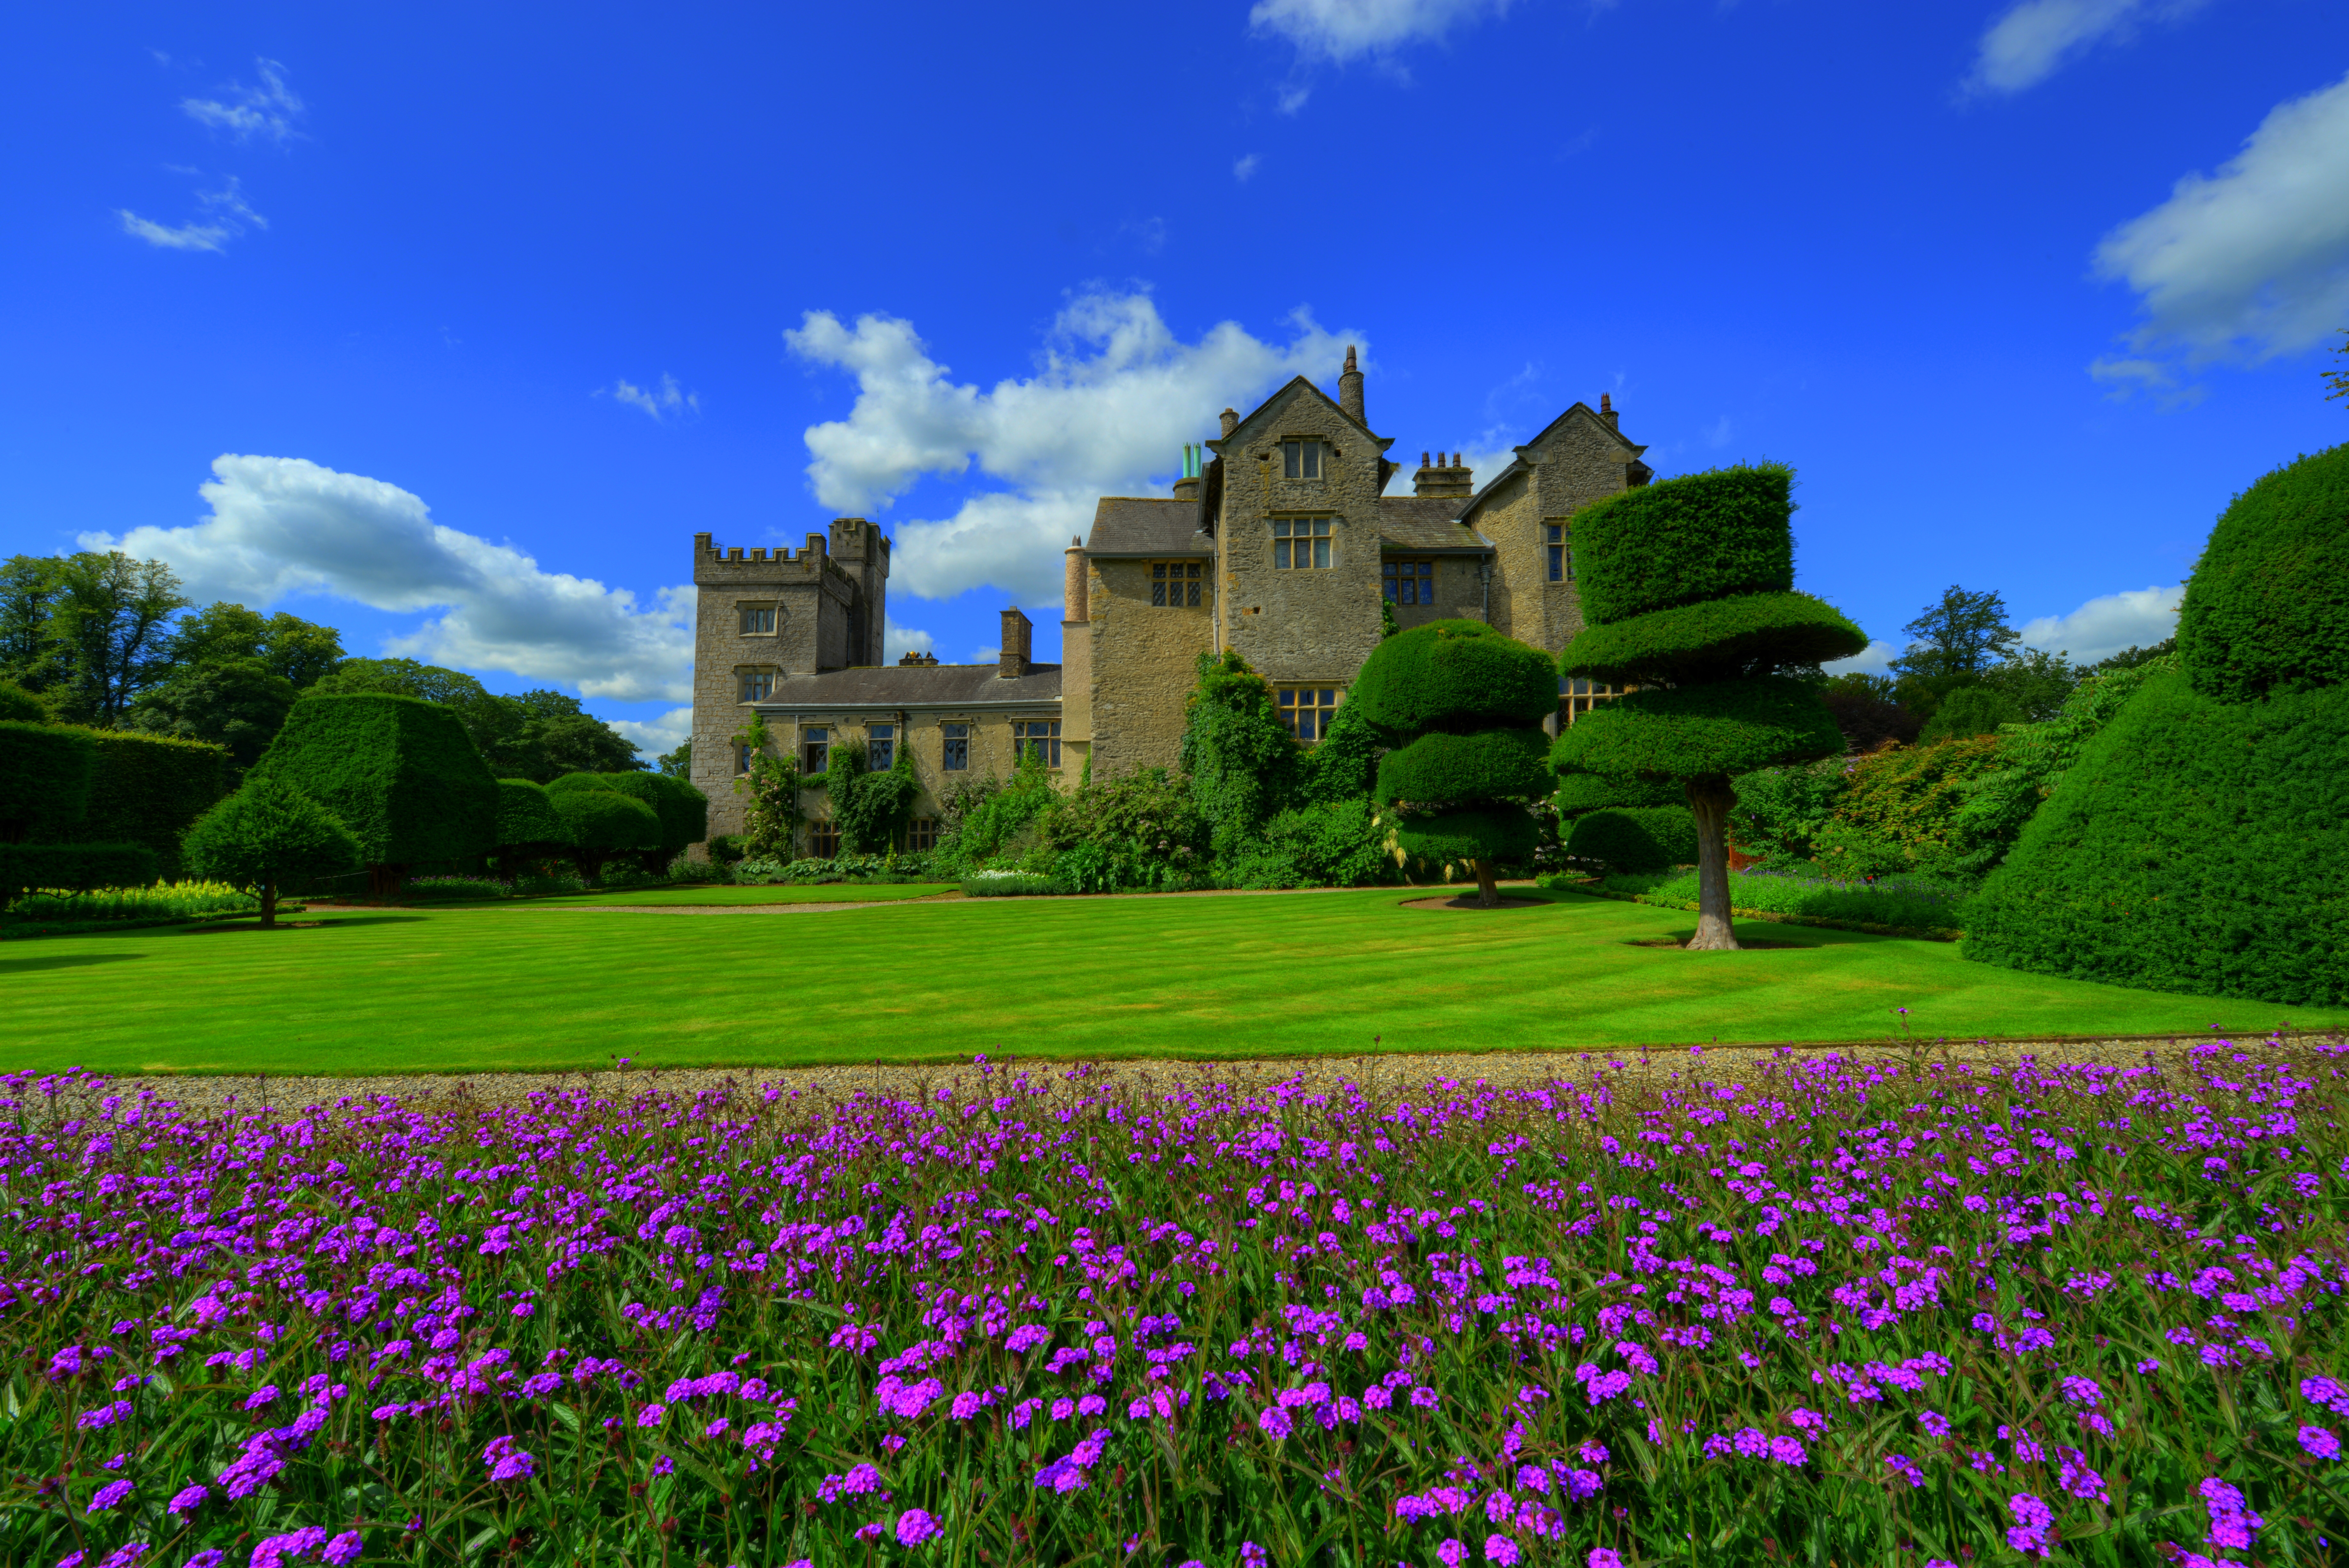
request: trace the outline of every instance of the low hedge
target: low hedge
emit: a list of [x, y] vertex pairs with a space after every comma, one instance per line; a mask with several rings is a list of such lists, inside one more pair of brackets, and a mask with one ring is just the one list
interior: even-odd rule
[[0, 844], [0, 902], [9, 902], [31, 889], [81, 892], [101, 888], [147, 887], [157, 880], [157, 856], [145, 845], [117, 843]]
[[1964, 910], [1965, 957], [2014, 968], [2164, 991], [2317, 1006], [2349, 1004], [2349, 685], [2235, 705], [2201, 696], [2182, 671], [2154, 676], [2092, 742], [2025, 828], [2013, 852]]

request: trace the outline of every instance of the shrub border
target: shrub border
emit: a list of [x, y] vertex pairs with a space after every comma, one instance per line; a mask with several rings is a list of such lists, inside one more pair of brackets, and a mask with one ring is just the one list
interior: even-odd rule
[[[1831, 917], [1806, 916], [1733, 907], [1732, 913], [1735, 918], [1877, 934], [1954, 943], [1963, 939], [1963, 930], [1952, 927], [1910, 927], [1841, 920]], [[1699, 913], [1699, 905], [1693, 901], [1670, 901], [1600, 888], [1595, 884], [1557, 888], [1600, 898], [1687, 913]]]

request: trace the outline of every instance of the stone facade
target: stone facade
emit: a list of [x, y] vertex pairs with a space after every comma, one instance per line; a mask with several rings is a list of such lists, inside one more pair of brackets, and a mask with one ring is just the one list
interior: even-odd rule
[[[1030, 663], [1027, 616], [1009, 609], [997, 665], [880, 665], [890, 543], [870, 521], [841, 518], [801, 552], [714, 549], [709, 534], [696, 535], [697, 636], [693, 779], [711, 798], [711, 833], [740, 831], [742, 813], [730, 738], [757, 709], [778, 747], [798, 750], [812, 728], [866, 745], [876, 724], [912, 749], [926, 817], [957, 777], [1007, 777], [1016, 762], [1015, 726], [1058, 726], [1059, 777], [1072, 783], [1088, 766], [1103, 778], [1174, 763], [1198, 655], [1235, 649], [1273, 685], [1344, 690], [1379, 640], [1391, 567], [1403, 586], [1394, 616], [1404, 627], [1447, 616], [1483, 619], [1519, 640], [1557, 653], [1583, 625], [1571, 566], [1571, 516], [1582, 507], [1651, 477], [1604, 396], [1597, 411], [1578, 402], [1523, 447], [1482, 490], [1455, 456], [1423, 454], [1411, 497], [1385, 493], [1402, 469], [1367, 422], [1362, 379], [1350, 348], [1336, 399], [1299, 377], [1244, 418], [1227, 409], [1200, 466], [1186, 449], [1184, 477], [1164, 498], [1102, 497], [1092, 531], [1064, 552], [1063, 665]], [[968, 771], [946, 769], [947, 726], [963, 726]], [[810, 790], [804, 802], [820, 818], [823, 795]]]

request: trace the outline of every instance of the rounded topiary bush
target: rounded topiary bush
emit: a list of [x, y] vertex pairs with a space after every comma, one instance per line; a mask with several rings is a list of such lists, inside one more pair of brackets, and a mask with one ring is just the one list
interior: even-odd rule
[[550, 785], [548, 797], [564, 828], [564, 841], [568, 845], [584, 880], [594, 882], [600, 875], [605, 861], [613, 856], [658, 848], [662, 830], [657, 814], [641, 801], [613, 789], [575, 786], [559, 790]]
[[2299, 460], [2265, 476], [2233, 500], [2218, 521], [2185, 591], [2178, 627], [2178, 651], [2195, 691], [2220, 700], [2239, 701], [2349, 683], [2349, 443]]
[[520, 874], [523, 861], [533, 857], [556, 854], [569, 850], [568, 831], [545, 786], [525, 779], [502, 779], [498, 780], [499, 799], [495, 851], [502, 873], [509, 882]]
[[1698, 839], [1694, 817], [1684, 805], [1598, 809], [1576, 817], [1566, 832], [1564, 849], [1570, 859], [1601, 862], [1615, 872], [1661, 871], [1692, 863], [1697, 858]]
[[1465, 735], [1433, 731], [1381, 757], [1377, 766], [1374, 797], [1381, 806], [1472, 799], [1536, 799], [1547, 792], [1550, 778], [1545, 761], [1547, 737], [1533, 729], [1494, 729]]
[[1537, 726], [1558, 706], [1556, 673], [1549, 657], [1474, 620], [1433, 621], [1381, 642], [1365, 662], [1347, 695], [1347, 703], [1392, 745], [1429, 730], [1463, 733], [1502, 726]]
[[1469, 863], [1473, 866], [1529, 858], [1540, 843], [1540, 826], [1521, 810], [1516, 816], [1479, 810], [1441, 812], [1401, 819], [1395, 828], [1396, 843], [1412, 856], [1447, 864]]
[[2195, 690], [2184, 673], [2155, 675], [2087, 748], [2027, 824], [2009, 858], [1965, 908], [1963, 956], [2010, 967], [2150, 989], [2303, 1006], [2349, 1005], [2349, 684], [2243, 703], [2221, 702]]

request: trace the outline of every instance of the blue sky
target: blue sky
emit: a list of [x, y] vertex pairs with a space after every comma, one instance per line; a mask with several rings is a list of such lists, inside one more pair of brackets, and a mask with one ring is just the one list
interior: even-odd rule
[[16, 492], [0, 517], [7, 552], [109, 542], [171, 560], [202, 595], [276, 604], [343, 626], [353, 652], [400, 652], [474, 670], [500, 690], [554, 684], [650, 743], [682, 735], [690, 538], [792, 543], [841, 512], [880, 518], [896, 541], [891, 644], [966, 660], [991, 647], [1004, 603], [1034, 605], [1042, 657], [1056, 649], [1059, 552], [1099, 494], [1159, 490], [1188, 441], [1299, 371], [1331, 384], [1346, 343], [1362, 346], [1371, 423], [1403, 453], [1464, 449], [1485, 472], [1571, 401], [1609, 392], [1661, 474], [1767, 456], [1797, 467], [1802, 579], [1884, 641], [1948, 583], [2001, 590], [2034, 639], [2089, 655], [2158, 636], [2213, 516], [2258, 473], [2349, 436], [2318, 377], [2349, 317], [2349, 9], [2324, 0], [2002, 0], [1899, 7], [1827, 0], [1242, 0], [1209, 6], [68, 5], [20, 15], [6, 57], [4, 451]]

